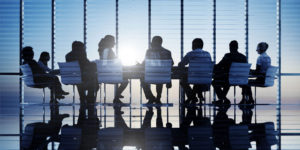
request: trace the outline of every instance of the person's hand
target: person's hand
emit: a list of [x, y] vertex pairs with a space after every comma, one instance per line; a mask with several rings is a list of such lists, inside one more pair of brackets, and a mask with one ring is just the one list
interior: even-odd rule
[[170, 82], [171, 83], [167, 83], [166, 86], [167, 88], [171, 88], [172, 87], [172, 83]]

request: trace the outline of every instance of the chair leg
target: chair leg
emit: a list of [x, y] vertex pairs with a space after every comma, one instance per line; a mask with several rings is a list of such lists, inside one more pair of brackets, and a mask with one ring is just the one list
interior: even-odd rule
[[255, 123], [257, 123], [257, 119], [256, 106], [256, 85], [255, 88], [255, 97], [254, 101], [255, 113]]
[[45, 104], [45, 88], [43, 88], [43, 104]]
[[73, 85], [73, 106], [75, 103], [75, 85]]
[[[206, 118], [206, 92], [202, 92], [204, 100], [203, 104], [204, 106], [204, 115]], [[200, 101], [201, 101], [201, 100], [200, 99]]]
[[73, 113], [73, 119], [72, 117], [73, 121], [73, 126], [75, 123], [75, 85], [73, 85], [73, 103], [72, 107]]
[[104, 84], [104, 128], [106, 128], [106, 93], [107, 95], [106, 90], [106, 84]]
[[236, 86], [234, 86], [234, 120], [236, 123]]
[[167, 87], [167, 122], [169, 122], [169, 95], [168, 97], [169, 93], [169, 89]]
[[45, 122], [45, 88], [43, 88], [43, 122]]

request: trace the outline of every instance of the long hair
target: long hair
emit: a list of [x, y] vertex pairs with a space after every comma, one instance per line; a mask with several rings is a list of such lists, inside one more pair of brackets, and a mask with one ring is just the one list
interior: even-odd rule
[[46, 66], [48, 59], [47, 61], [47, 57], [50, 58], [50, 54], [49, 53], [44, 51], [44, 53], [43, 51], [40, 55], [39, 61], [43, 62]]
[[106, 48], [105, 44], [105, 40], [103, 37], [98, 44], [98, 50], [100, 57], [101, 58], [103, 54], [104, 49]]

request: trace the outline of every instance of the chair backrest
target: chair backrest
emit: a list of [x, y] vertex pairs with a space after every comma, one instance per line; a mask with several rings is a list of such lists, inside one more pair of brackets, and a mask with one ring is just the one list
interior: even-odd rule
[[188, 83], [193, 84], [211, 84], [212, 78], [213, 66], [215, 65], [210, 61], [192, 60], [191, 60], [189, 64], [188, 73]]
[[172, 150], [172, 136], [171, 129], [165, 128], [147, 128], [145, 131], [145, 149], [148, 150]]
[[82, 138], [82, 129], [78, 127], [72, 126], [64, 125], [61, 130], [60, 144], [58, 149], [61, 150], [76, 150], [80, 149], [80, 146]]
[[272, 122], [266, 122], [265, 124], [264, 122], [265, 128], [266, 140], [267, 144], [272, 145], [274, 145], [278, 143], [278, 139], [276, 137], [277, 134], [274, 128], [274, 123]]
[[61, 80], [63, 84], [68, 84], [72, 85], [81, 84], [82, 82], [80, 67], [78, 62], [76, 61], [72, 62], [62, 63], [58, 63], [60, 70]]
[[245, 63], [239, 63], [233, 62], [231, 65], [229, 73], [229, 84], [232, 85], [246, 85], [248, 84], [248, 80], [251, 64]]
[[267, 86], [265, 87], [269, 86], [273, 86], [274, 84], [275, 77], [278, 69], [278, 67], [272, 66], [268, 67], [268, 68], [266, 72], [265, 81], [264, 86]]
[[34, 80], [33, 78], [33, 74], [31, 69], [29, 65], [27, 64], [23, 64], [25, 65], [21, 65], [20, 67], [23, 74], [23, 77], [22, 77], [25, 83], [28, 87], [32, 87], [35, 86]]
[[215, 149], [213, 144], [212, 135], [212, 128], [210, 127], [192, 127], [188, 129], [188, 138], [189, 148], [192, 150], [196, 150], [200, 149], [207, 150], [213, 150]]
[[112, 84], [121, 83], [123, 82], [123, 78], [122, 65], [120, 60], [118, 59], [113, 59], [111, 60], [96, 60], [97, 68], [98, 79], [98, 83], [103, 83]]
[[235, 126], [230, 126], [229, 129], [229, 139], [230, 145], [232, 150], [236, 150], [247, 149], [251, 147], [249, 137], [248, 130], [248, 126], [246, 125], [237, 125]]
[[171, 76], [172, 60], [166, 60], [150, 59], [146, 59], [145, 62], [145, 82], [151, 84], [159, 84], [170, 83], [171, 81]]
[[105, 128], [98, 131], [98, 142], [97, 149], [110, 150], [122, 150], [123, 146], [123, 134], [124, 136], [123, 129], [121, 128]]

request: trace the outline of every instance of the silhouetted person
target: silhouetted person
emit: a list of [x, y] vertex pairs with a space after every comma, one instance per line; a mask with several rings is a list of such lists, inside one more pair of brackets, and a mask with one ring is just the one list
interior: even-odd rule
[[229, 104], [230, 104], [230, 101], [226, 96], [228, 92], [230, 87], [228, 79], [229, 77], [229, 72], [232, 62], [245, 63], [247, 63], [247, 59], [246, 56], [238, 52], [238, 42], [234, 40], [235, 41], [231, 41], [229, 45], [230, 53], [225, 54], [221, 61], [214, 67], [214, 75], [215, 73], [214, 79], [212, 83], [215, 90], [217, 96], [219, 100], [215, 102], [216, 105]]
[[[191, 62], [189, 61], [195, 60], [200, 61], [205, 63], [210, 62], [211, 62], [211, 58], [210, 54], [206, 51], [203, 50], [203, 43], [202, 39], [198, 38], [197, 38], [193, 40], [192, 45], [192, 51], [188, 52], [181, 61], [178, 65], [179, 68], [183, 69], [185, 65], [187, 65]], [[191, 100], [193, 102], [191, 103], [196, 103], [198, 101], [196, 97], [196, 93], [197, 93], [201, 103], [204, 99], [202, 92], [210, 88], [209, 87], [208, 85], [194, 85], [194, 86], [193, 90], [187, 82], [187, 76], [185, 76], [180, 82], [180, 84], [184, 90], [188, 98], [186, 102], [186, 103], [190, 103]]]
[[26, 124], [25, 131], [22, 135], [21, 147], [25, 150], [47, 150], [47, 145], [51, 142], [55, 141], [58, 142], [59, 140], [59, 132], [61, 128], [63, 119], [70, 116], [67, 114], [59, 114], [59, 106], [55, 104], [50, 106], [51, 116], [50, 114], [50, 119], [48, 123], [38, 122]]
[[254, 108], [248, 105], [239, 105], [239, 109], [242, 110], [242, 122], [239, 124], [250, 125], [252, 121], [253, 112], [252, 109]]
[[[87, 57], [85, 48], [83, 43], [79, 41], [74, 41], [72, 44], [72, 51], [67, 54], [66, 57], [66, 62], [78, 61], [78, 62], [80, 66], [82, 78], [82, 84], [78, 85], [77, 86], [78, 91], [80, 99], [80, 103], [83, 104], [94, 104], [96, 99], [97, 91], [99, 87], [96, 74], [96, 64], [92, 62], [89, 61]], [[87, 95], [86, 93], [87, 90]]]
[[[264, 42], [262, 42], [257, 45], [257, 49], [256, 50], [259, 55], [260, 55], [257, 59], [256, 65], [256, 69], [254, 70], [250, 70], [250, 74], [258, 76], [255, 80], [249, 80], [249, 84], [251, 84], [264, 85], [265, 81], [265, 77], [267, 69], [271, 66], [271, 59], [267, 54], [266, 52], [268, 48], [268, 44]], [[250, 86], [245, 86], [244, 89], [243, 96], [243, 100], [239, 103], [242, 104], [254, 104], [251, 88]], [[247, 97], [248, 95], [248, 100], [244, 97]]]
[[[148, 59], [167, 60], [172, 60], [172, 66], [174, 63], [170, 51], [162, 47], [162, 43], [163, 41], [161, 37], [159, 36], [155, 36], [152, 38], [151, 47], [146, 52], [145, 60]], [[150, 84], [148, 84], [143, 81], [141, 81], [142, 86], [145, 94], [146, 99], [148, 99], [148, 103], [151, 104], [155, 102], [157, 104], [161, 104], [161, 100], [160, 102], [162, 92], [162, 88], [163, 84], [156, 84], [156, 88], [157, 96], [155, 97], [152, 92], [150, 86]], [[167, 83], [167, 88], [169, 88], [171, 87], [171, 83], [169, 83], [168, 85]], [[142, 63], [145, 64], [145, 61]]]
[[[101, 39], [98, 45], [98, 51], [100, 56], [100, 60], [110, 60], [117, 59], [117, 57], [113, 51], [112, 48], [114, 47], [115, 43], [115, 38], [111, 35], [107, 35], [102, 39]], [[123, 103], [120, 100], [120, 98], [124, 98], [124, 96], [122, 96], [122, 92], [124, 91], [128, 84], [128, 79], [124, 79], [123, 83], [120, 84], [120, 86], [118, 86], [115, 97], [113, 103]]]
[[48, 67], [48, 63], [50, 59], [50, 54], [47, 52], [45, 51], [41, 53], [40, 56], [38, 63], [39, 65], [45, 72], [53, 74], [59, 74], [59, 70], [53, 70]]
[[214, 119], [214, 122], [212, 126], [213, 128], [213, 139], [214, 145], [220, 149], [221, 150], [230, 150], [229, 132], [229, 126], [234, 125], [236, 125], [235, 124], [234, 120], [228, 117], [227, 112], [230, 106], [231, 105], [225, 105], [220, 107]]
[[[153, 109], [152, 107], [148, 107], [149, 109], [147, 110], [143, 121], [142, 128], [151, 128], [151, 122], [153, 115], [154, 114]], [[156, 125], [157, 128], [163, 128], [163, 124], [161, 111], [161, 107], [156, 107], [157, 112]]]
[[[66, 95], [70, 93], [64, 91], [62, 88], [61, 84], [57, 76], [52, 75], [48, 73], [46, 73], [44, 69], [40, 67], [40, 65], [33, 59], [34, 55], [33, 48], [29, 46], [22, 48], [22, 54], [23, 64], [28, 64], [30, 67], [32, 71], [35, 84], [36, 83], [43, 83], [41, 84], [49, 83], [49, 85], [48, 87], [52, 90], [54, 90], [55, 97], [58, 99], [62, 99], [65, 97], [62, 95]], [[58, 101], [51, 100], [51, 102], [56, 102]]]
[[95, 106], [93, 105], [81, 105], [79, 110], [79, 114], [78, 119], [77, 126], [82, 129], [82, 133], [80, 146], [80, 150], [87, 150], [98, 147], [97, 146], [97, 141], [99, 128], [100, 122], [97, 116], [97, 110]]

